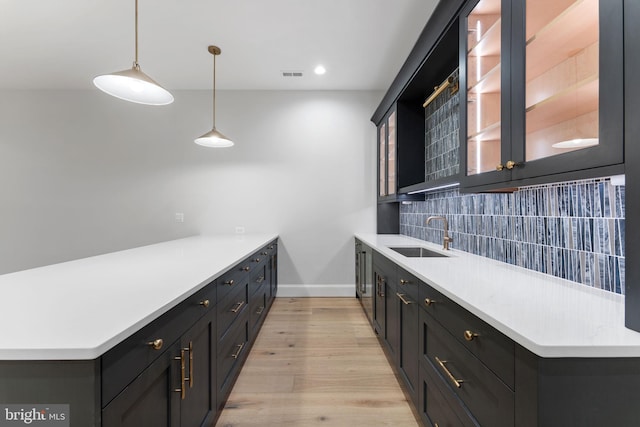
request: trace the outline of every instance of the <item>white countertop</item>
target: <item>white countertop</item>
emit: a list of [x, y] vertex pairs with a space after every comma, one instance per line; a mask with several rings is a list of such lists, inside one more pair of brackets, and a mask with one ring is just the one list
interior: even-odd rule
[[240, 261], [278, 236], [274, 234], [258, 235], [202, 236], [181, 239], [8, 274], [0, 275], [0, 360], [79, 360], [96, 358], [200, 289]]
[[399, 265], [535, 354], [544, 357], [640, 357], [640, 334], [624, 327], [624, 296], [619, 295], [541, 273], [456, 250], [447, 251], [449, 258], [409, 258], [390, 250], [387, 246], [421, 246], [443, 252], [441, 246], [405, 236], [394, 235], [357, 234], [356, 237]]

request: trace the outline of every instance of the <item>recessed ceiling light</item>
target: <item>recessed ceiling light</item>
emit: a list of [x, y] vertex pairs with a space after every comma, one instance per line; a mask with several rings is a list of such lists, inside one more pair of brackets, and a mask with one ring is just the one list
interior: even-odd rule
[[324, 66], [320, 65], [319, 65], [315, 67], [314, 72], [314, 73], [318, 75], [322, 75], [326, 73], [326, 69]]

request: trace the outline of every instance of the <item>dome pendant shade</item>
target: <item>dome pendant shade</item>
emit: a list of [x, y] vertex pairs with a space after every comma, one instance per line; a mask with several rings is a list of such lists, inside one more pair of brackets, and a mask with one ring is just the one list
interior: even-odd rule
[[214, 128], [209, 132], [205, 134], [194, 140], [195, 143], [202, 146], [209, 147], [217, 148], [230, 147], [234, 145], [234, 142], [232, 141]]
[[98, 76], [94, 78], [93, 82], [95, 86], [104, 92], [117, 98], [136, 103], [148, 105], [165, 105], [170, 104], [174, 101], [174, 97], [169, 92], [140, 70], [139, 65], [136, 64], [130, 69]]
[[110, 95], [120, 99], [136, 103], [148, 105], [165, 105], [170, 104], [174, 101], [174, 97], [165, 89], [144, 73], [142, 72], [138, 62], [138, 0], [135, 0], [135, 58], [131, 69], [116, 72], [109, 74], [99, 75], [93, 79], [93, 83], [97, 88]]
[[216, 129], [216, 56], [221, 54], [221, 50], [219, 47], [211, 45], [212, 46], [208, 46], [208, 52], [213, 55], [213, 126], [212, 130], [197, 138], [193, 141], [197, 144], [205, 147], [220, 148], [233, 146], [234, 142], [225, 136]]

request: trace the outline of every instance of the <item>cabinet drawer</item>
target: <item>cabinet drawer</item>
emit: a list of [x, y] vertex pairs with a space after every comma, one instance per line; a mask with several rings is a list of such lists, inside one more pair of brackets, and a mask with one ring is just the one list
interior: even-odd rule
[[[212, 283], [143, 328], [103, 355], [101, 359], [102, 393], [102, 403], [103, 407], [109, 402], [155, 360], [159, 357], [190, 327], [201, 317], [214, 307], [216, 299], [215, 294], [215, 284]], [[155, 343], [155, 347], [150, 343]]]
[[225, 401], [231, 389], [248, 350], [248, 322], [245, 320], [232, 329], [232, 333], [228, 334], [224, 339], [219, 342], [219, 349], [216, 364], [217, 370], [216, 372], [218, 384], [218, 390], [217, 394], [218, 406], [220, 408], [221, 403]]
[[226, 334], [228, 333], [236, 319], [241, 318], [247, 306], [248, 300], [248, 282], [244, 281], [241, 285], [237, 285], [238, 287], [230, 294], [225, 297], [224, 300], [220, 301], [217, 308], [217, 336], [219, 340]]
[[410, 295], [412, 299], [418, 300], [420, 297], [420, 288], [426, 285], [419, 279], [413, 275], [398, 267], [397, 274], [397, 292]]
[[216, 280], [217, 286], [217, 297], [218, 301], [223, 300], [228, 294], [236, 289], [245, 282], [246, 282], [251, 268], [251, 264], [247, 259], [232, 268]]
[[510, 388], [514, 390], [514, 374], [515, 366], [514, 345], [513, 341], [497, 330], [429, 286], [425, 284], [421, 289], [421, 295], [420, 299], [422, 307], [463, 345], [505, 382]]
[[428, 358], [431, 365], [439, 375], [442, 383], [446, 384], [449, 390], [456, 394], [481, 425], [496, 427], [514, 427], [514, 392], [506, 385], [477, 358], [436, 322], [427, 322], [426, 346]]
[[249, 293], [250, 297], [264, 284], [267, 279], [267, 266], [266, 262], [261, 261], [260, 265], [255, 266], [252, 270], [249, 280]]
[[262, 285], [251, 299], [250, 305], [249, 324], [250, 331], [252, 336], [257, 334], [258, 326], [260, 325], [266, 314], [269, 290], [268, 286]]
[[420, 397], [419, 409], [420, 415], [425, 425], [429, 425], [441, 427], [479, 427], [479, 425], [468, 412], [456, 397], [448, 390], [442, 387], [441, 382], [439, 378], [431, 366], [426, 367], [422, 367], [420, 371]]

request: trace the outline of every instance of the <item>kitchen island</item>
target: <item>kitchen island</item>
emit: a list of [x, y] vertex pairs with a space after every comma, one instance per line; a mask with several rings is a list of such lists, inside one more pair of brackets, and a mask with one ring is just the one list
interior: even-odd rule
[[[277, 235], [196, 236], [8, 274], [0, 276], [0, 329], [0, 404], [69, 404], [71, 426], [136, 425], [140, 418], [121, 418], [111, 424], [103, 422], [112, 416], [111, 406], [124, 417], [126, 406], [144, 402], [137, 409], [152, 408], [170, 425], [196, 425], [186, 418], [188, 412], [197, 412], [208, 420], [213, 420], [218, 407], [223, 403], [277, 290]], [[189, 395], [198, 385], [208, 394], [191, 400], [205, 402], [207, 407], [199, 412], [190, 407]], [[162, 391], [163, 387], [169, 392], [164, 405], [158, 405], [162, 400], [143, 402], [150, 390]], [[154, 388], [154, 382], [166, 382]]]

